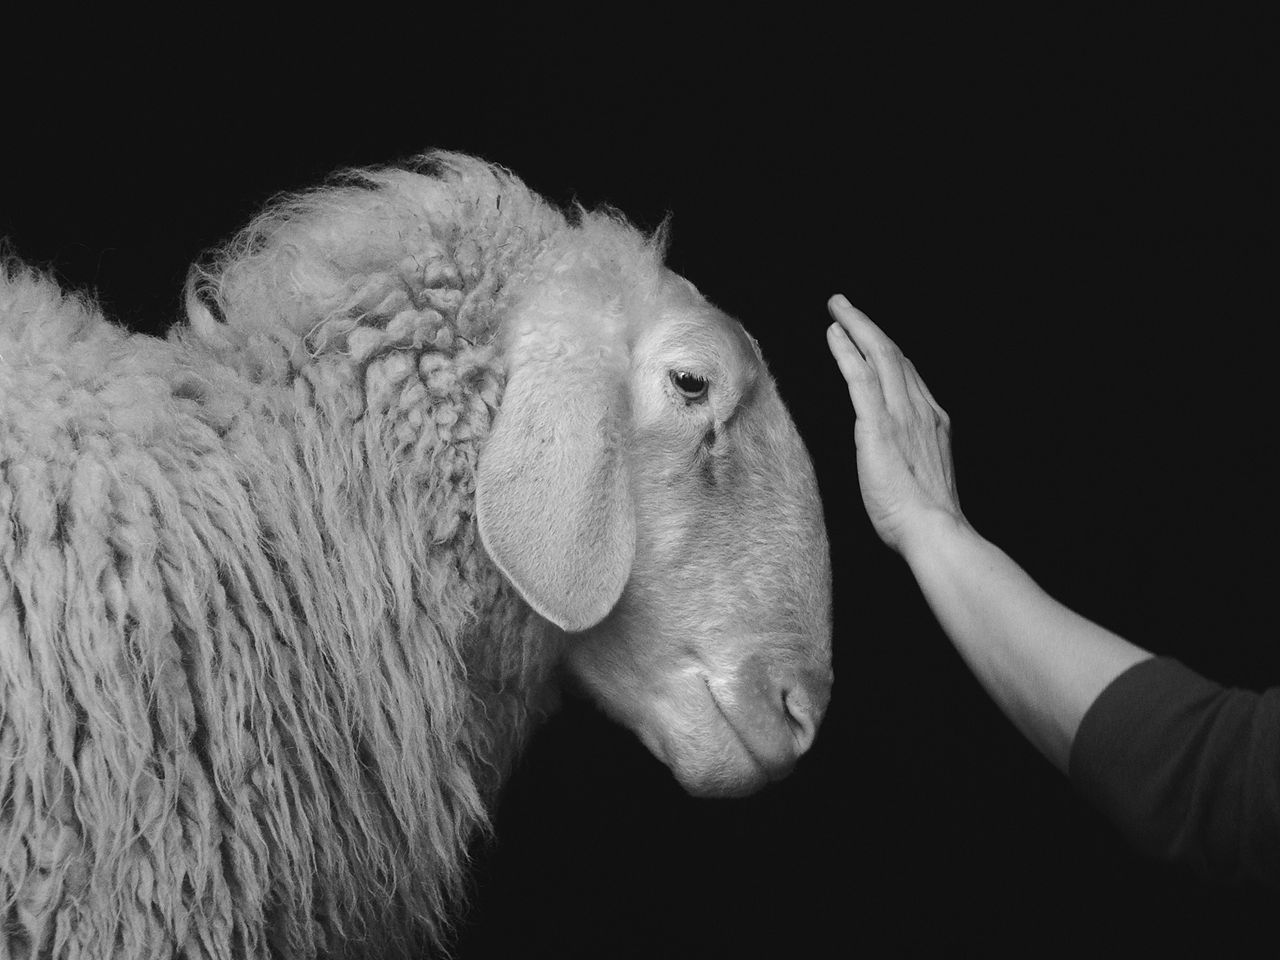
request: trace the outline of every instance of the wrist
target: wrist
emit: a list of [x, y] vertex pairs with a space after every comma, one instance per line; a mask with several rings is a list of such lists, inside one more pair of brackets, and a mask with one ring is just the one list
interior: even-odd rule
[[917, 569], [920, 564], [937, 558], [947, 552], [948, 548], [965, 539], [982, 539], [961, 514], [934, 508], [922, 511], [912, 518], [911, 523], [905, 525], [899, 543], [899, 551], [912, 569]]

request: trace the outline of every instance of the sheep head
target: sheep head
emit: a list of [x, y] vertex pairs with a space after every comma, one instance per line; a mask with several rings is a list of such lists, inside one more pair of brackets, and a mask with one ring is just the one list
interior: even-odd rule
[[827, 541], [813, 468], [756, 344], [739, 323], [709, 303], [690, 283], [663, 267], [657, 244], [639, 244], [633, 231], [605, 217], [593, 217], [578, 228], [576, 242], [560, 250], [513, 291], [502, 333], [509, 376], [502, 405], [478, 466], [477, 513], [482, 540], [494, 561], [534, 610], [571, 634], [566, 645], [567, 669], [608, 713], [636, 732], [691, 793], [702, 796], [744, 795], [787, 773], [812, 742], [830, 691], [830, 574]]

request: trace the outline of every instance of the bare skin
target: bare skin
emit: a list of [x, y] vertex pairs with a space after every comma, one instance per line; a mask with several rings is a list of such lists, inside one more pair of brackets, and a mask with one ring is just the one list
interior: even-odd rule
[[827, 303], [834, 322], [827, 330], [828, 345], [848, 385], [856, 416], [854, 432], [858, 472], [864, 506], [880, 538], [906, 560], [942, 628], [989, 695], [1016, 726], [1058, 769], [1066, 773], [1075, 734], [1086, 711], [1105, 687], [1123, 671], [1152, 655], [1065, 607], [1042, 590], [1012, 559], [969, 525], [960, 508], [950, 448], [950, 421], [911, 363], [876, 324], [838, 295]]

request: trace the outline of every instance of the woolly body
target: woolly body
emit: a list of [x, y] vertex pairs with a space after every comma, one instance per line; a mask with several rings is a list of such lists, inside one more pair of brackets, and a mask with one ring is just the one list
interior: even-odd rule
[[0, 289], [0, 955], [19, 957], [307, 956], [356, 948], [381, 956], [439, 940], [464, 875], [467, 843], [486, 823], [485, 806], [527, 734], [564, 636], [522, 602], [481, 548], [473, 515], [476, 459], [504, 390], [500, 304], [556, 245], [605, 244], [652, 273], [660, 254], [626, 225], [591, 213], [573, 226], [506, 173], [457, 155], [435, 155], [429, 174], [394, 169], [356, 174], [344, 183], [281, 203], [248, 228], [188, 290], [188, 319], [163, 340], [127, 333], [48, 280], [11, 265]]

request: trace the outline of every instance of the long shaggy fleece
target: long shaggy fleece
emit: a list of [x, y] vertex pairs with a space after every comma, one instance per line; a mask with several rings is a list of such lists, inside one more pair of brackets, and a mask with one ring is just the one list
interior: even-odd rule
[[472, 506], [477, 452], [503, 395], [504, 370], [497, 333], [505, 301], [557, 247], [594, 233], [651, 271], [661, 253], [624, 224], [599, 214], [573, 225], [504, 172], [464, 157], [437, 153], [416, 169], [353, 173], [335, 186], [277, 204], [189, 283], [187, 317], [165, 340], [129, 334], [46, 279], [13, 264], [0, 275], [0, 957], [239, 957], [409, 953], [441, 938], [461, 887], [468, 843], [486, 824], [485, 806], [526, 736], [560, 642], [559, 633], [531, 613], [484, 555]]

